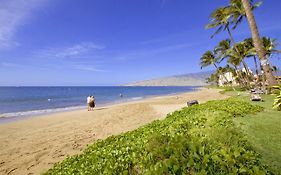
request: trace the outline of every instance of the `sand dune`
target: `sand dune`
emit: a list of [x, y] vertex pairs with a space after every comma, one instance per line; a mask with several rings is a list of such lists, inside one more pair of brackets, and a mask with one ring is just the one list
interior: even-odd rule
[[0, 124], [0, 174], [39, 174], [47, 170], [52, 167], [54, 163], [58, 162], [70, 155], [78, 154], [84, 149], [86, 145], [98, 139], [103, 139], [109, 136], [135, 129], [154, 120], [164, 118], [166, 114], [184, 107], [187, 101], [195, 99], [199, 100], [199, 102], [203, 102], [214, 99], [222, 99], [227, 97], [219, 93], [214, 89], [203, 89], [195, 92], [163, 97], [157, 97], [144, 100], [97, 108], [93, 111], [80, 110], [35, 117], [19, 121], [4, 124]]

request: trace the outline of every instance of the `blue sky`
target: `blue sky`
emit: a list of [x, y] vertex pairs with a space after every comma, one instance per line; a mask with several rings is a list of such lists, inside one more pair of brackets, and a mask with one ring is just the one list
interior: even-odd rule
[[[211, 40], [210, 37], [214, 30], [207, 30], [203, 27], [208, 23], [210, 14], [215, 8], [226, 5], [228, 0], [197, 1], [179, 0], [62, 0], [0, 0], [0, 85], [24, 86], [31, 85], [116, 85], [142, 80], [172, 75], [182, 74], [200, 71], [199, 60], [201, 56], [206, 50], [211, 49], [221, 40], [227, 37], [226, 33], [221, 33]], [[258, 10], [254, 11], [261, 35], [281, 39], [281, 15], [280, 11], [281, 1], [277, 0], [266, 0]], [[251, 36], [246, 19], [233, 33], [234, 39], [238, 41]], [[275, 56], [271, 59], [273, 64], [281, 67], [280, 56]], [[252, 65], [252, 60], [248, 60], [248, 64]], [[204, 70], [211, 70], [211, 67]]]

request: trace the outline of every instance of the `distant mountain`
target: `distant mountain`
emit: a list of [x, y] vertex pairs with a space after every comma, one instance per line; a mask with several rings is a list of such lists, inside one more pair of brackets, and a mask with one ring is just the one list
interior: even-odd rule
[[207, 85], [206, 82], [206, 78], [210, 76], [212, 72], [213, 71], [209, 71], [207, 72], [189, 73], [187, 74], [171, 76], [155, 79], [150, 80], [146, 80], [132, 83], [127, 84], [124, 86], [200, 86]]

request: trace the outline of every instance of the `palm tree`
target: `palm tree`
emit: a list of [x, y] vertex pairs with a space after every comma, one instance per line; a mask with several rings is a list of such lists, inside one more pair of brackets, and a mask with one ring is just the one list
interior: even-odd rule
[[231, 40], [233, 40], [232, 33], [231, 35], [230, 29], [229, 27], [230, 23], [229, 21], [231, 16], [230, 12], [230, 8], [228, 7], [221, 7], [217, 9], [212, 13], [211, 14], [211, 22], [208, 24], [206, 26], [207, 29], [212, 28], [217, 28], [217, 29], [213, 35], [210, 37], [212, 38], [217, 34], [223, 30], [227, 30], [227, 31], [229, 35]]
[[[279, 51], [275, 49], [277, 45], [276, 40], [277, 39], [272, 39], [268, 37], [262, 37], [263, 44], [266, 54], [266, 55], [269, 59], [270, 57], [273, 53], [279, 53]], [[269, 64], [270, 69], [273, 75], [274, 71], [275, 73], [277, 72], [277, 68], [276, 66], [270, 67], [270, 66]], [[265, 79], [264, 82], [265, 84]]]
[[214, 83], [218, 84], [218, 78], [219, 76], [217, 71], [213, 73], [210, 75], [211, 76], [206, 79], [207, 80], [207, 84], [208, 83], [216, 82]]
[[247, 57], [253, 57], [255, 66], [256, 75], [258, 76], [259, 72], [258, 70], [259, 70], [257, 61], [256, 56], [257, 55], [253, 42], [252, 38], [247, 38], [244, 40], [245, 46], [247, 49]]
[[[214, 52], [217, 56], [218, 58], [218, 62], [221, 63], [224, 59], [228, 59], [228, 63], [232, 64], [233, 65], [235, 70], [235, 74], [244, 79], [244, 82], [239, 81], [241, 82], [239, 83], [245, 87], [246, 87], [246, 84], [244, 83], [245, 81], [248, 85], [249, 83], [247, 79], [246, 80], [247, 75], [246, 73], [244, 77], [243, 74], [239, 72], [237, 67], [239, 66], [244, 58], [240, 56], [240, 52], [236, 52], [237, 48], [235, 51], [232, 46], [231, 48], [231, 43], [230, 39], [227, 39], [223, 40], [215, 47]], [[247, 66], [245, 62], [243, 60], [245, 69], [247, 69]], [[226, 70], [230, 70], [230, 66], [228, 65], [227, 64], [228, 69]], [[234, 74], [232, 70], [231, 72]]]
[[[211, 36], [211, 38], [213, 37], [221, 31], [223, 30], [227, 30], [230, 40], [236, 51], [236, 55], [240, 53], [238, 49], [236, 47], [234, 39], [232, 35], [229, 27], [231, 23], [230, 20], [230, 19], [233, 15], [234, 8], [231, 5], [226, 7], [221, 7], [215, 10], [211, 15], [211, 22], [205, 26], [207, 27], [205, 28], [218, 28], [215, 33]], [[249, 74], [248, 66], [247, 65], [245, 61], [242, 61], [243, 64], [246, 70], [246, 73]], [[242, 57], [241, 55], [240, 57]]]
[[[251, 70], [246, 63], [245, 60], [246, 57], [254, 56], [254, 59], [255, 63], [256, 63], [254, 51], [249, 45], [249, 41], [245, 40], [247, 41], [240, 42], [236, 44], [232, 47], [232, 51], [230, 55], [229, 60], [228, 62], [236, 67], [240, 65], [241, 64], [243, 65], [245, 72], [238, 71], [238, 75], [242, 78], [243, 78], [245, 83], [242, 85], [247, 88], [249, 87], [250, 83], [253, 79], [254, 78]], [[256, 65], [256, 70], [258, 70], [257, 66]], [[258, 74], [257, 71], [256, 73]]]
[[[230, 0], [229, 6], [228, 6], [230, 10], [231, 16], [231, 22], [233, 25], [232, 29], [236, 29], [236, 28], [243, 20], [246, 16], [246, 13], [241, 0]], [[249, 2], [252, 9], [253, 10], [260, 6], [262, 3], [262, 1], [256, 2], [258, 3], [253, 4], [253, 0], [249, 0], [251, 1]]]
[[239, 61], [240, 59], [240, 64], [241, 62], [245, 70], [247, 75], [250, 75], [250, 71], [248, 66], [245, 61], [245, 58], [248, 54], [248, 50], [245, 43], [243, 42], [238, 42], [240, 43], [236, 43], [233, 47], [233, 51], [231, 52], [231, 56], [234, 57], [236, 57]]
[[[230, 25], [232, 24], [235, 25], [231, 28], [234, 29], [235, 29], [240, 22], [241, 24], [241, 22], [246, 15], [245, 11], [241, 2], [241, 0], [230, 0], [229, 6], [217, 8], [211, 15], [211, 22], [208, 24], [206, 26], [207, 29], [212, 28], [217, 28], [217, 29], [213, 35], [210, 37], [212, 38], [221, 31], [223, 30], [227, 30], [228, 34], [233, 45], [235, 44], [235, 42], [231, 33], [230, 29]], [[261, 4], [261, 2], [255, 3], [257, 4], [252, 4], [252, 0], [251, 3], [252, 10], [260, 6]]]
[[[267, 56], [270, 57], [272, 53], [279, 53], [275, 49], [277, 45], [276, 43], [276, 39], [272, 39], [268, 37], [262, 37], [263, 45], [265, 49], [266, 53]], [[253, 57], [255, 65], [256, 73], [258, 76], [258, 66], [256, 57], [257, 53], [255, 48], [253, 42], [252, 38], [248, 38], [244, 40], [244, 42], [248, 50], [248, 57]]]
[[213, 52], [209, 50], [210, 51], [206, 51], [200, 59], [200, 61], [201, 69], [210, 65], [214, 65], [215, 68], [218, 69], [217, 63], [218, 59]]
[[267, 56], [270, 57], [272, 53], [276, 53], [277, 51], [277, 53], [279, 52], [275, 49], [277, 45], [276, 40], [277, 39], [272, 39], [269, 37], [262, 37], [262, 40], [265, 51]]
[[229, 57], [230, 53], [231, 46], [230, 42], [232, 42], [228, 39], [227, 39], [220, 41], [218, 45], [215, 47], [214, 52], [216, 54], [217, 54], [220, 60], [218, 61], [220, 62]]
[[218, 67], [217, 63], [219, 59], [213, 52], [209, 50], [210, 51], [206, 51], [200, 59], [200, 61], [201, 69], [208, 66], [213, 65], [215, 67], [219, 74], [221, 74], [228, 84], [229, 84], [229, 82], [227, 78], [225, 76], [221, 71], [220, 67]]
[[266, 52], [263, 46], [263, 44], [261, 38], [260, 38], [256, 22], [254, 16], [252, 12], [252, 8], [249, 2], [249, 0], [241, 0], [244, 8], [245, 10], [246, 16], [251, 30], [252, 36], [256, 50], [263, 68], [265, 71], [265, 75], [267, 79], [270, 86], [278, 84], [278, 83], [274, 76], [273, 75], [269, 65], [268, 60], [266, 57]]

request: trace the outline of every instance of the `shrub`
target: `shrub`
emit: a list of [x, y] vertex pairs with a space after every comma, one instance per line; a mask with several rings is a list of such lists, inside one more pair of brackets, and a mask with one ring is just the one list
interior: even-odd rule
[[196, 105], [175, 112], [169, 115], [163, 120], [158, 120], [133, 131], [124, 133], [117, 136], [112, 136], [104, 140], [100, 140], [88, 146], [82, 154], [70, 157], [57, 164], [44, 174], [266, 174], [271, 173], [259, 162], [259, 157], [248, 143], [245, 137], [233, 123], [232, 117], [239, 117], [251, 113], [259, 112], [263, 108], [231, 98], [226, 100], [216, 101], [211, 101], [204, 104]]
[[278, 91], [276, 98], [274, 99], [273, 108], [278, 110], [281, 111], [281, 84], [278, 86], [274, 86], [274, 88], [279, 89], [279, 93]]

